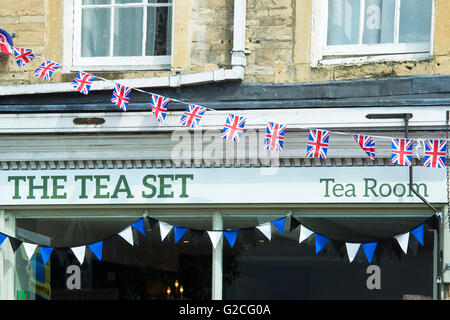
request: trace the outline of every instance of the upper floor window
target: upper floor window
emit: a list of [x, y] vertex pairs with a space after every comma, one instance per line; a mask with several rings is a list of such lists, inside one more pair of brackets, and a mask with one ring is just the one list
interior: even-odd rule
[[172, 0], [75, 0], [73, 10], [73, 56], [72, 65], [92, 69], [105, 69], [112, 67], [136, 69], [156, 67], [161, 68], [170, 66], [172, 50]]
[[429, 57], [430, 52], [433, 0], [328, 0], [317, 2], [314, 14], [316, 34], [321, 43], [318, 51], [316, 47], [316, 61], [326, 64], [367, 60], [378, 60], [382, 59], [399, 60]]

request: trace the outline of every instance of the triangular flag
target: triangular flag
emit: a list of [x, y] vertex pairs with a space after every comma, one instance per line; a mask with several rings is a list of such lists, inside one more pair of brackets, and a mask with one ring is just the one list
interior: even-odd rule
[[314, 232], [308, 229], [302, 225], [301, 224], [300, 234], [299, 243], [301, 243], [314, 233]]
[[101, 260], [102, 258], [102, 253], [103, 241], [98, 241], [100, 242], [93, 243], [88, 245], [88, 246], [91, 250], [96, 256], [99, 259], [97, 260]]
[[150, 230], [154, 229], [156, 225], [158, 222], [159, 221], [151, 217], [147, 217], [150, 227]]
[[133, 246], [134, 244], [133, 238], [133, 234], [131, 226], [128, 227], [119, 233], [117, 234], [120, 236], [126, 241]]
[[425, 245], [424, 244], [423, 224], [419, 226], [411, 231], [411, 235], [412, 233], [417, 240], [418, 240], [421, 245]]
[[367, 260], [371, 263], [373, 257], [377, 244], [376, 242], [372, 243], [365, 243], [361, 244], [365, 253]]
[[316, 243], [315, 241], [316, 247], [316, 254], [320, 252], [322, 249], [327, 243], [329, 239], [326, 237], [316, 233], [315, 235], [316, 239], [315, 237]]
[[137, 230], [142, 234], [145, 236], [145, 226], [144, 219], [142, 218], [140, 219], [131, 225], [133, 227]]
[[2, 244], [7, 237], [7, 236], [1, 233], [0, 234], [0, 246]]
[[161, 221], [159, 221], [160, 232], [161, 236], [161, 241], [163, 241], [168, 234], [172, 229], [173, 226]]
[[78, 261], [79, 261], [80, 265], [83, 264], [85, 256], [85, 252], [86, 246], [83, 245], [83, 246], [72, 247], [71, 249]]
[[208, 234], [210, 238], [214, 248], [216, 248], [217, 245], [222, 236], [222, 231], [207, 231]]
[[197, 246], [199, 243], [204, 234], [204, 230], [194, 230], [190, 229], [192, 245]]
[[37, 246], [37, 244], [35, 244], [23, 242], [23, 246], [25, 250], [27, 256], [30, 261], [32, 257], [34, 254], [35, 250]]
[[46, 264], [50, 257], [53, 250], [53, 248], [49, 247], [45, 247], [39, 246], [39, 248], [42, 260], [44, 265]]
[[68, 261], [69, 252], [69, 248], [55, 248], [55, 252], [61, 267], [66, 267], [64, 266], [70, 263], [73, 263]]
[[225, 238], [226, 238], [231, 247], [233, 247], [235, 243], [237, 237], [238, 231], [237, 229], [232, 229], [234, 230], [228, 230], [224, 231]]
[[405, 254], [407, 253], [408, 244], [409, 240], [409, 232], [408, 232], [401, 235], [395, 236], [395, 238], [399, 244]]
[[296, 229], [300, 224], [300, 223], [297, 219], [292, 216], [291, 215], [291, 220], [290, 229], [289, 229], [291, 233], [294, 229]]
[[255, 230], [255, 227], [251, 227], [247, 228], [244, 228], [240, 229], [240, 234], [244, 243], [255, 245], [255, 238], [254, 234]]
[[265, 223], [258, 226], [255, 227], [262, 232], [269, 241], [271, 241], [271, 223], [269, 222], [267, 223]]
[[275, 227], [279, 230], [280, 234], [283, 234], [284, 226], [286, 218], [285, 217], [274, 221], [272, 221], [272, 225], [273, 223]]
[[186, 228], [185, 228], [174, 226], [174, 233], [175, 243], [176, 243], [181, 239], [188, 229]]
[[347, 252], [350, 263], [353, 261], [358, 251], [361, 244], [359, 243], [345, 243], [347, 250]]
[[10, 244], [12, 248], [13, 252], [17, 252], [16, 251], [20, 246], [22, 243], [22, 241], [12, 237], [8, 237], [10, 242]]

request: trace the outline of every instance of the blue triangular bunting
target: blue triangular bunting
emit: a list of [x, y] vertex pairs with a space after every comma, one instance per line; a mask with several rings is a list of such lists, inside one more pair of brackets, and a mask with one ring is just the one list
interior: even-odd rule
[[272, 220], [272, 224], [279, 230], [280, 234], [283, 234], [284, 226], [286, 218], [285, 217], [277, 220], [273, 221]]
[[316, 254], [321, 251], [324, 246], [325, 246], [329, 239], [326, 237], [316, 233], [315, 235], [316, 247]]
[[187, 229], [188, 228], [185, 228], [174, 226], [174, 233], [175, 243], [177, 243], [183, 236], [186, 233]]
[[102, 249], [103, 241], [98, 241], [100, 242], [93, 243], [88, 245], [88, 246], [91, 250], [96, 256], [100, 261], [102, 258]]
[[368, 260], [370, 264], [373, 257], [377, 244], [376, 242], [372, 243], [362, 243], [362, 246], [366, 256], [367, 260]]
[[133, 227], [145, 236], [145, 226], [144, 219], [142, 218], [140, 219], [134, 223], [132, 224], [132, 228]]
[[231, 247], [233, 247], [235, 243], [237, 236], [238, 230], [236, 229], [232, 229], [234, 230], [228, 230], [224, 231], [225, 238], [226, 238]]
[[410, 233], [414, 235], [414, 237], [422, 244], [420, 245], [424, 245], [424, 239], [423, 228], [423, 224], [419, 226], [411, 231]]
[[43, 247], [39, 246], [40, 254], [44, 265], [45, 265], [50, 257], [50, 256], [52, 252], [53, 248], [49, 247]]
[[2, 244], [7, 237], [7, 236], [1, 233], [0, 234], [0, 246]]

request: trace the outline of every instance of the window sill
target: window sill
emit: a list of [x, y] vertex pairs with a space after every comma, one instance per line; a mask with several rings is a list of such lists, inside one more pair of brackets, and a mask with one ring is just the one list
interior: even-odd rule
[[164, 64], [162, 65], [118, 65], [96, 66], [86, 66], [80, 65], [68, 66], [64, 66], [61, 73], [71, 73], [79, 71], [92, 72], [105, 72], [128, 71], [171, 71], [171, 64]]
[[429, 60], [431, 56], [429, 52], [425, 53], [421, 53], [399, 54], [373, 55], [361, 56], [325, 56], [320, 59], [314, 63], [314, 62], [310, 65], [313, 67], [325, 66], [346, 65], [359, 65], [368, 63], [381, 62], [401, 62], [412, 61]]

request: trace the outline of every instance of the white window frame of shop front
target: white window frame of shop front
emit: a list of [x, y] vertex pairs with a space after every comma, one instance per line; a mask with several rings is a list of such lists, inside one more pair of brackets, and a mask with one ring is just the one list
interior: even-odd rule
[[[172, 55], [150, 56], [145, 56], [145, 51], [147, 10], [143, 10], [143, 17], [142, 56], [112, 56], [113, 40], [110, 41], [110, 57], [81, 57], [81, 22], [82, 0], [64, 0], [63, 9], [63, 55], [64, 71], [69, 72], [77, 70], [96, 71], [103, 71], [144, 70], [162, 70], [169, 69], [172, 63]], [[148, 7], [152, 6], [159, 7], [171, 7], [172, 16], [170, 29], [172, 28], [170, 43], [173, 44], [173, 25], [174, 3], [149, 3], [148, 0], [143, 0], [143, 3], [129, 4], [87, 5], [82, 7], [97, 8], [115, 8]], [[110, 32], [113, 33], [114, 27], [114, 19], [111, 19], [111, 23]]]
[[[370, 44], [362, 44], [364, 19], [359, 18], [359, 44], [347, 45], [327, 45], [328, 19], [328, 0], [313, 0], [312, 5], [311, 34], [311, 44], [310, 59], [312, 68], [321, 65], [354, 64], [369, 62], [386, 61], [397, 61], [420, 60], [429, 59], [433, 52], [434, 24], [435, 0], [432, 0], [430, 43], [419, 42], [417, 43], [399, 43], [400, 3], [401, 0], [395, 0], [394, 43]], [[365, 0], [360, 0], [360, 17], [364, 16]]]

